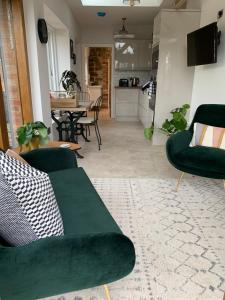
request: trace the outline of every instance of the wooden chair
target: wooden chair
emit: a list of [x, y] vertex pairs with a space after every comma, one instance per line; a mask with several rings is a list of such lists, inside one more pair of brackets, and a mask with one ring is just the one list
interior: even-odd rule
[[85, 126], [86, 132], [86, 137], [87, 135], [87, 131], [89, 130], [90, 126], [94, 126], [97, 139], [98, 145], [99, 150], [101, 150], [102, 140], [99, 129], [98, 122], [99, 117], [99, 113], [101, 109], [102, 103], [102, 96], [100, 96], [92, 107], [91, 111], [95, 112], [93, 117], [82, 117], [78, 120], [77, 124], [81, 124], [81, 125]]

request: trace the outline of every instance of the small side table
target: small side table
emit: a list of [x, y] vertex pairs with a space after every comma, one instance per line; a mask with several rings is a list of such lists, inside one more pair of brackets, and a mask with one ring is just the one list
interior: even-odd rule
[[[80, 158], [84, 158], [83, 156], [78, 153], [78, 150], [82, 149], [80, 148], [82, 147], [78, 144], [73, 143], [69, 142], [61, 141], [49, 141], [49, 143], [45, 145], [40, 145], [39, 149], [40, 148], [57, 148], [61, 146], [63, 144], [68, 144], [71, 146], [66, 149], [69, 149], [75, 152], [77, 157]], [[19, 154], [21, 151], [21, 147], [18, 147], [14, 149], [13, 150]]]
[[64, 144], [68, 144], [71, 146], [66, 149], [69, 149], [75, 152], [78, 158], [84, 158], [83, 156], [79, 154], [78, 150], [82, 149], [80, 148], [82, 147], [78, 144], [73, 143], [69, 142], [61, 141], [63, 142], [59, 141], [48, 141], [50, 142], [46, 145], [43, 145], [39, 148], [57, 148]]

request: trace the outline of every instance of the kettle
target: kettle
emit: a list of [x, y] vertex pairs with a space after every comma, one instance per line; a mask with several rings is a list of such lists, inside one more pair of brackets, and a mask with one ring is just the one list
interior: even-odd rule
[[132, 87], [137, 87], [139, 85], [140, 81], [138, 77], [132, 77], [130, 78], [131, 84]]

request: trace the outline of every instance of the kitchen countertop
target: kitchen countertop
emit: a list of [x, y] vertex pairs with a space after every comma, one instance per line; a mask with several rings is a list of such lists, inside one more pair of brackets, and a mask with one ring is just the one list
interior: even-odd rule
[[131, 87], [132, 86], [126, 87], [115, 86], [116, 89], [141, 89], [141, 86]]

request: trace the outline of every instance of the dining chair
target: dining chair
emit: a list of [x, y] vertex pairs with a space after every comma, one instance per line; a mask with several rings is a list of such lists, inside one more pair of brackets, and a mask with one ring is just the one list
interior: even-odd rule
[[78, 120], [77, 124], [79, 124], [85, 126], [86, 132], [86, 137], [87, 135], [87, 131], [89, 131], [90, 126], [94, 126], [97, 139], [98, 145], [99, 150], [101, 150], [102, 140], [100, 133], [99, 126], [98, 127], [99, 114], [101, 109], [102, 103], [102, 96], [100, 96], [96, 101], [94, 105], [92, 106], [91, 110], [94, 114], [93, 117], [82, 117]]

